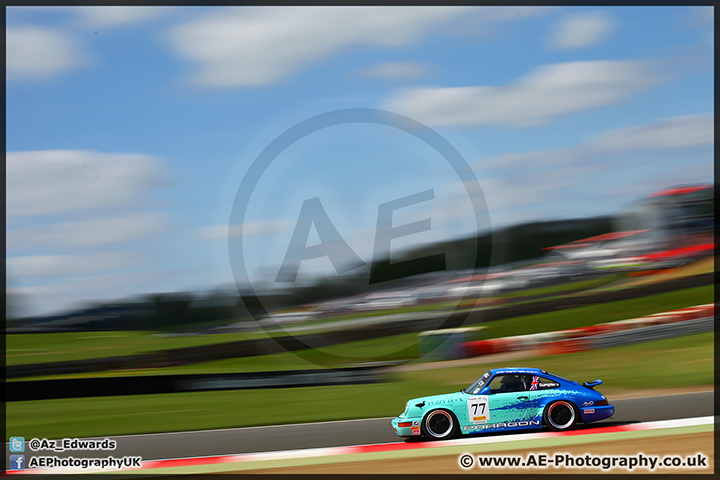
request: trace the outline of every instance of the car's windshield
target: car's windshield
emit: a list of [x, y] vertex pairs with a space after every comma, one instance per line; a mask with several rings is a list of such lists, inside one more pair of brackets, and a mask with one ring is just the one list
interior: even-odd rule
[[491, 375], [490, 371], [486, 372], [477, 380], [464, 391], [465, 393], [472, 394], [477, 394], [482, 389], [485, 384], [489, 379]]

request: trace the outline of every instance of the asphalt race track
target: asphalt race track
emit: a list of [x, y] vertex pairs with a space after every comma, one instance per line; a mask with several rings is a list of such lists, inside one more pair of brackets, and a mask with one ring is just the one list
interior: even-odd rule
[[[117, 448], [111, 454], [116, 457], [127, 455], [141, 456], [144, 461], [149, 460], [194, 457], [338, 446], [401, 442], [406, 441], [395, 435], [390, 425], [390, 417], [369, 419], [290, 425], [253, 427], [216, 430], [135, 435], [108, 437], [117, 440]], [[609, 399], [616, 408], [616, 414], [611, 419], [577, 427], [584, 429], [591, 429], [602, 426], [714, 415], [713, 400], [714, 392], [703, 392], [617, 400]], [[512, 433], [486, 434], [487, 435], [512, 435]], [[84, 456], [74, 451], [74, 457]], [[81, 452], [90, 454], [98, 452]], [[53, 453], [58, 456], [66, 455]]]

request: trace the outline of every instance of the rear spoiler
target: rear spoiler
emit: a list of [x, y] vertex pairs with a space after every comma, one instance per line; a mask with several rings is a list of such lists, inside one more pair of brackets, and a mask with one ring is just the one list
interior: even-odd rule
[[582, 385], [588, 388], [592, 389], [597, 386], [602, 384], [603, 383], [602, 380], [598, 379], [590, 382], [586, 382], [582, 383]]

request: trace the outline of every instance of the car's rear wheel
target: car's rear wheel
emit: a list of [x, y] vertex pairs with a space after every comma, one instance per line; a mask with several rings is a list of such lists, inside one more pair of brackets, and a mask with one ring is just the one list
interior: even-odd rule
[[432, 440], [443, 440], [453, 437], [456, 433], [458, 428], [456, 419], [451, 412], [444, 410], [435, 410], [428, 413], [425, 417], [422, 424], [422, 429], [425, 436]]
[[578, 418], [578, 414], [574, 405], [569, 402], [562, 400], [556, 401], [547, 406], [544, 413], [544, 422], [550, 430], [557, 431], [563, 431], [571, 429], [577, 424]]

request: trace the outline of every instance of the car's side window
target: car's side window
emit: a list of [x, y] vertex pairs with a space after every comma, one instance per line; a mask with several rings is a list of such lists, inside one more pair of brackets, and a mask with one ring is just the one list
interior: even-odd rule
[[528, 375], [516, 374], [505, 374], [501, 375], [496, 375], [492, 380], [489, 385], [492, 394], [527, 391], [529, 387], [529, 382]]
[[500, 393], [501, 382], [504, 375], [497, 375], [489, 382], [488, 386], [490, 389], [490, 394]]
[[532, 376], [530, 382], [529, 391], [541, 390], [552, 389], [560, 387], [560, 383], [550, 379], [544, 377], [536, 376]]

